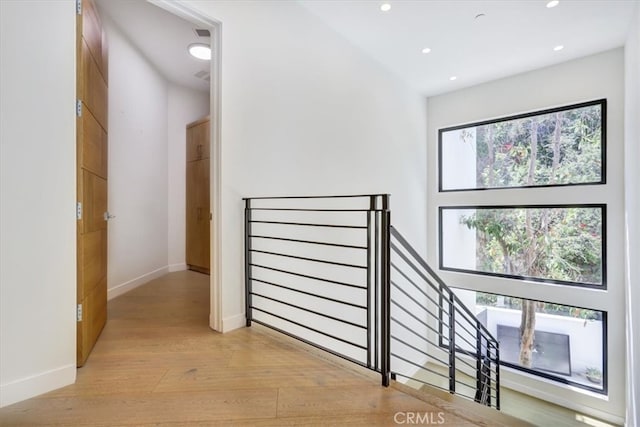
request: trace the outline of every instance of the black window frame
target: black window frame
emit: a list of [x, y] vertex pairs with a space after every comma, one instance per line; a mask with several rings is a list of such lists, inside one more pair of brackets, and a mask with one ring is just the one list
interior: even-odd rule
[[[478, 191], [532, 188], [559, 187], [593, 185], [602, 185], [606, 184], [606, 142], [607, 130], [606, 126], [607, 122], [607, 99], [601, 99], [541, 110], [475, 122], [438, 129], [438, 192], [442, 193], [466, 191]], [[547, 184], [494, 187], [443, 189], [443, 162], [442, 137], [445, 132], [509, 121], [544, 115], [564, 111], [592, 106], [600, 104], [601, 110], [601, 172], [600, 181], [593, 182], [577, 183]]]
[[[542, 370], [536, 370], [500, 360], [500, 366], [506, 367], [563, 384], [568, 385], [603, 395], [608, 395], [608, 312], [603, 310], [577, 306], [570, 306], [572, 307], [600, 312], [602, 315], [602, 388], [598, 388], [569, 380], [565, 378], [554, 375]], [[439, 346], [445, 349], [449, 347], [444, 338], [444, 327], [445, 313], [442, 308], [445, 302], [440, 294], [439, 299], [440, 310], [438, 310], [441, 321], [439, 323]], [[452, 287], [452, 291], [456, 289], [522, 299], [527, 299], [520, 296], [496, 293], [460, 287]], [[456, 346], [455, 351], [458, 353], [474, 357], [473, 353]], [[553, 304], [557, 303], [548, 301], [528, 299], [532, 301]]]
[[[583, 288], [595, 289], [606, 291], [608, 286], [607, 281], [607, 207], [606, 203], [591, 203], [587, 204], [535, 204], [513, 205], [456, 205], [438, 206], [438, 254], [439, 270], [476, 275], [495, 277], [518, 280]], [[551, 209], [558, 208], [600, 208], [602, 221], [601, 228], [601, 248], [602, 270], [602, 284], [593, 284], [519, 275], [502, 273], [489, 272], [451, 267], [444, 266], [443, 239], [443, 210], [449, 210], [478, 209], [533, 209], [547, 208]]]

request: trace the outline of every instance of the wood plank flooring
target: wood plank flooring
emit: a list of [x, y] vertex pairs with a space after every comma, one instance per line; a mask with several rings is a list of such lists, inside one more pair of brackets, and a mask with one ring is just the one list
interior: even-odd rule
[[396, 387], [381, 388], [378, 378], [356, 367], [349, 368], [314, 349], [258, 327], [244, 328], [225, 334], [215, 333], [208, 328], [209, 277], [197, 273], [186, 271], [166, 275], [109, 302], [109, 320], [89, 360], [77, 373], [77, 382], [73, 385], [0, 409], [0, 426], [28, 425], [155, 426], [213, 426], [384, 425], [408, 424], [409, 417], [421, 415], [422, 420], [443, 421], [440, 425], [459, 426], [512, 426], [528, 424], [478, 405], [458, 407], [448, 399], [433, 398], [425, 399]]

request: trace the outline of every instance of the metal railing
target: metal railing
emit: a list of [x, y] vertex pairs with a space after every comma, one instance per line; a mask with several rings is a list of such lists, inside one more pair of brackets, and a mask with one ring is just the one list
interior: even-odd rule
[[497, 341], [397, 231], [390, 223], [389, 194], [370, 195], [245, 198], [245, 285], [247, 326], [258, 323], [381, 374], [382, 384], [387, 387], [391, 378], [401, 377], [415, 385], [429, 384], [499, 409], [499, 351]]
[[499, 343], [481, 322], [439, 277], [396, 229], [391, 226], [391, 277], [390, 281], [391, 319], [391, 378], [399, 376], [411, 382], [439, 388], [489, 406], [500, 408]]
[[382, 265], [389, 264], [384, 258], [389, 253], [383, 251], [381, 232], [389, 227], [388, 194], [370, 195], [315, 197], [245, 198], [245, 274], [247, 327], [254, 321], [365, 367], [380, 372], [388, 372], [388, 358], [386, 367], [382, 355], [389, 353], [382, 338], [389, 335], [381, 319], [385, 316], [381, 302]]

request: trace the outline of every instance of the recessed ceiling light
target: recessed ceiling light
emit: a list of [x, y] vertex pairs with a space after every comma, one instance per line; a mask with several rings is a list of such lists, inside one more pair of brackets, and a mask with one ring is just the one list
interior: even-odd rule
[[431, 49], [427, 47], [423, 48], [421, 52], [424, 54], [427, 54], [431, 52]]
[[452, 76], [448, 79], [451, 81], [455, 81], [457, 78], [457, 76]]
[[211, 60], [211, 49], [207, 44], [196, 43], [189, 45], [188, 50], [191, 55], [196, 58], [202, 60]]
[[555, 7], [559, 4], [559, 0], [550, 0], [546, 5], [547, 8], [551, 8]]
[[563, 49], [565, 47], [562, 45], [558, 45], [554, 47], [553, 50], [555, 51], [559, 51]]
[[384, 3], [380, 5], [380, 10], [384, 12], [386, 12], [390, 10], [391, 9], [391, 5], [388, 3]]

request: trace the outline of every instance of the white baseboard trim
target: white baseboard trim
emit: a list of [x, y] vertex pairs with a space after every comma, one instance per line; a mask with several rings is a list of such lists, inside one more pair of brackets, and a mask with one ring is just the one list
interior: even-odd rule
[[179, 263], [177, 264], [170, 264], [168, 267], [168, 271], [170, 272], [174, 272], [187, 270], [187, 264], [185, 263]]
[[107, 299], [110, 300], [134, 289], [152, 280], [167, 274], [169, 272], [169, 268], [170, 267], [166, 266], [153, 271], [140, 276], [136, 278], [116, 286], [112, 287], [107, 290]]
[[0, 408], [28, 399], [53, 390], [75, 383], [76, 377], [76, 365], [73, 364], [64, 366], [31, 376], [0, 385]]
[[246, 326], [246, 318], [244, 313], [235, 315], [222, 319], [222, 332], [224, 333], [229, 332], [233, 330], [241, 328]]

